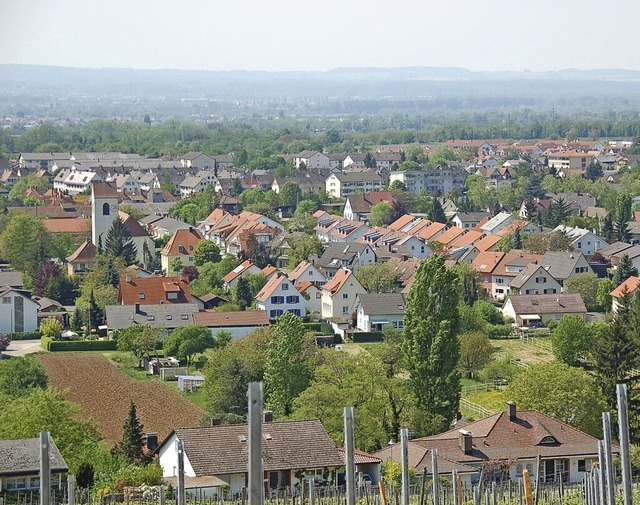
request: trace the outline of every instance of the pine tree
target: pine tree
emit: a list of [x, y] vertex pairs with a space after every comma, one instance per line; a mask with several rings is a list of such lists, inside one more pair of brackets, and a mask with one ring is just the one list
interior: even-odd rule
[[92, 328], [97, 328], [102, 322], [102, 311], [98, 305], [95, 298], [93, 288], [90, 293], [88, 313], [89, 319], [87, 322], [87, 329], [89, 333]]
[[624, 242], [631, 242], [631, 234], [627, 224], [631, 221], [632, 212], [631, 199], [629, 195], [625, 194], [618, 195], [616, 202], [616, 211], [614, 227], [615, 229], [615, 236], [616, 240]]
[[253, 302], [253, 298], [252, 294], [251, 289], [247, 280], [241, 275], [234, 288], [233, 295], [234, 302], [240, 306], [241, 310], [245, 310], [247, 308], [252, 306]]
[[521, 230], [518, 226], [515, 231], [513, 237], [513, 248], [518, 250], [522, 249], [522, 241]]
[[603, 236], [607, 241], [611, 241], [614, 235], [614, 228], [613, 219], [610, 212], [604, 218], [601, 228], [601, 232]]
[[438, 197], [433, 199], [432, 206], [431, 210], [429, 214], [429, 219], [432, 221], [445, 224], [447, 220], [443, 207]]
[[126, 265], [133, 265], [136, 261], [137, 251], [129, 231], [124, 225], [123, 221], [119, 218], [113, 221], [113, 223], [108, 231], [104, 246], [104, 253], [116, 257], [122, 257], [125, 261]]
[[123, 434], [120, 446], [120, 451], [130, 464], [140, 461], [144, 455], [143, 450], [143, 443], [144, 429], [137, 416], [137, 412], [135, 402], [131, 401], [128, 417], [123, 426]]
[[433, 434], [447, 429], [458, 412], [461, 390], [461, 378], [457, 367], [460, 353], [459, 342], [457, 337], [459, 320], [458, 305], [458, 280], [456, 272], [446, 269], [444, 255], [433, 255], [428, 259], [423, 261], [417, 271], [407, 299], [404, 323], [404, 347], [407, 369], [410, 375], [410, 383], [415, 395], [421, 418], [416, 419], [416, 430], [422, 434]]
[[613, 280], [616, 285], [619, 285], [632, 276], [638, 276], [638, 269], [634, 266], [632, 261], [627, 254], [623, 254], [618, 265], [615, 270]]

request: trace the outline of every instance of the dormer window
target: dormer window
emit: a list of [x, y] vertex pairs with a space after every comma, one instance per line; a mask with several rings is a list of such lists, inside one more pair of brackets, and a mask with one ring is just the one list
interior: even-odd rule
[[167, 295], [167, 300], [176, 300], [178, 297], [178, 293], [176, 292], [168, 292]]
[[552, 436], [544, 436], [540, 442], [540, 445], [547, 445], [554, 444], [558, 443], [556, 439]]

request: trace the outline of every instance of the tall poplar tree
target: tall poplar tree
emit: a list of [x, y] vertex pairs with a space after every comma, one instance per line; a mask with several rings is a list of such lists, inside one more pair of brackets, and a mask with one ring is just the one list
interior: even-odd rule
[[304, 338], [306, 331], [301, 319], [291, 313], [287, 312], [278, 318], [270, 341], [267, 349], [267, 359], [264, 376], [265, 398], [265, 404], [278, 415], [287, 416], [291, 414], [293, 402], [298, 395], [307, 388], [310, 382], [311, 374], [305, 354]]
[[459, 298], [458, 275], [445, 267], [445, 259], [443, 255], [433, 255], [428, 259], [423, 261], [419, 267], [407, 298], [404, 325], [404, 351], [411, 384], [419, 411], [415, 424], [416, 431], [422, 434], [431, 434], [446, 430], [458, 412], [461, 390], [461, 378], [457, 367], [460, 353], [459, 341], [457, 337], [459, 320], [458, 305]]

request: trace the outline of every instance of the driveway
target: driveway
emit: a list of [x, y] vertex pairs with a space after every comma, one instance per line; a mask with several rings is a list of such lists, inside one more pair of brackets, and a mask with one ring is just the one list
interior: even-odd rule
[[17, 341], [12, 341], [9, 346], [7, 350], [2, 353], [4, 355], [14, 357], [19, 357], [23, 356], [37, 352], [42, 351], [42, 349], [40, 340], [19, 340]]

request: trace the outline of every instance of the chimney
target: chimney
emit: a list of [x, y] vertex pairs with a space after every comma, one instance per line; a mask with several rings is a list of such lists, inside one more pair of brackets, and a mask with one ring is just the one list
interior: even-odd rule
[[131, 283], [132, 279], [133, 278], [129, 275], [126, 275], [125, 279], [126, 283]]
[[459, 432], [459, 446], [465, 455], [471, 454], [472, 450], [472, 446], [473, 438], [471, 432], [466, 430], [462, 429]]
[[221, 424], [221, 419], [219, 418], [212, 418], [211, 421], [211, 425], [212, 427], [216, 426], [220, 426]]
[[509, 421], [514, 421], [518, 418], [517, 417], [516, 403], [512, 401], [507, 401]]
[[155, 433], [147, 433], [146, 436], [146, 446], [149, 451], [154, 451], [158, 446], [158, 434], [154, 432]]
[[265, 423], [269, 423], [273, 421], [273, 412], [271, 411], [264, 411], [263, 416], [263, 422]]

